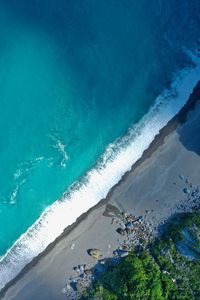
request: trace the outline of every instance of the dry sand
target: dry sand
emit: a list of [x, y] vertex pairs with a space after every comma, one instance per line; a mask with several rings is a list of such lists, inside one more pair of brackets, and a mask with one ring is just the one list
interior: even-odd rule
[[[104, 257], [108, 257], [112, 255], [113, 250], [119, 246], [119, 239], [123, 241], [123, 237], [119, 235], [116, 231], [118, 224], [111, 224], [112, 217], [105, 216], [110, 204], [121, 211], [132, 213], [137, 216], [144, 216], [149, 224], [153, 228], [178, 210], [185, 209], [185, 205], [180, 209], [180, 203], [188, 204], [188, 210], [194, 200], [191, 195], [184, 193], [184, 188], [191, 192], [196, 189], [200, 182], [200, 105], [197, 101], [200, 95], [200, 84], [189, 103], [179, 115], [171, 121], [156, 139], [140, 161], [134, 165], [132, 171], [126, 174], [119, 184], [115, 186], [109, 194], [106, 200], [104, 200], [89, 212], [79, 219], [75, 226], [70, 228], [70, 233], [66, 233], [56, 242], [48, 248], [46, 252], [32, 263], [14, 280], [4, 289], [1, 295], [2, 299], [7, 300], [58, 300], [67, 299], [65, 295], [61, 293], [62, 288], [66, 285], [68, 279], [73, 273], [73, 267], [83, 264], [89, 264], [90, 268], [97, 262], [87, 254], [87, 249], [92, 248], [96, 248], [100, 249]], [[190, 111], [193, 107], [196, 101], [197, 102], [194, 110]], [[185, 120], [187, 114], [187, 122], [183, 123]]]

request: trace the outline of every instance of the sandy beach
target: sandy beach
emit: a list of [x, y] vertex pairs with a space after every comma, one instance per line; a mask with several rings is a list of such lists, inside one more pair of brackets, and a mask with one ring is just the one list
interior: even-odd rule
[[43, 300], [47, 299], [58, 300], [67, 299], [65, 294], [61, 292], [68, 282], [69, 278], [73, 275], [73, 268], [85, 264], [90, 269], [98, 262], [88, 255], [87, 249], [96, 248], [100, 250], [103, 258], [111, 257], [113, 253], [123, 242], [124, 237], [117, 232], [119, 225], [117, 217], [120, 212], [130, 213], [137, 217], [142, 216], [150, 232], [156, 232], [157, 226], [176, 212], [189, 211], [195, 204], [195, 200], [193, 196], [193, 192], [200, 184], [200, 104], [198, 100], [200, 99], [200, 85], [199, 83], [185, 106], [177, 116], [173, 118], [154, 140], [149, 149], [145, 151], [142, 158], [133, 166], [131, 171], [126, 173], [120, 182], [111, 190], [106, 199], [102, 200], [100, 203], [78, 219], [76, 223], [71, 226], [51, 245], [38, 257], [31, 262], [21, 273], [0, 292], [0, 298], [6, 300]]

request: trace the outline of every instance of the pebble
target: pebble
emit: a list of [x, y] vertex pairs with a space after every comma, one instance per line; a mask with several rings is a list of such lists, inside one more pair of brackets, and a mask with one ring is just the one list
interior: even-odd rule
[[134, 228], [134, 225], [130, 222], [126, 224], [126, 228], [131, 230], [132, 229]]
[[75, 244], [73, 244], [75, 243], [71, 244], [70, 248], [72, 251], [75, 247]]
[[71, 285], [67, 284], [65, 287], [66, 290], [71, 290]]
[[74, 272], [78, 271], [78, 269], [79, 268], [75, 267], [73, 269]]
[[115, 222], [115, 218], [112, 218], [111, 223], [112, 224], [116, 223]]
[[126, 228], [126, 225], [123, 223], [121, 224], [120, 225], [123, 230], [127, 229]]
[[81, 265], [80, 264], [79, 269], [82, 273], [84, 271], [84, 267], [85, 266]]
[[179, 177], [181, 180], [184, 180], [184, 176], [180, 174]]
[[107, 260], [103, 259], [99, 261], [99, 263], [104, 265], [106, 261]]

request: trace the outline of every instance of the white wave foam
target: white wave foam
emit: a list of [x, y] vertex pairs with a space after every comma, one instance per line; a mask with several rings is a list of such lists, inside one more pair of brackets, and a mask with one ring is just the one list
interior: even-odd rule
[[26, 181], [26, 179], [23, 179], [22, 181], [17, 184], [10, 196], [10, 201], [8, 202], [12, 205], [16, 203], [16, 199], [20, 188]]
[[55, 144], [53, 146], [54, 148], [58, 150], [58, 151], [62, 157], [62, 159], [60, 163], [60, 166], [64, 168], [66, 167], [66, 164], [69, 158], [66, 151], [65, 150], [66, 145], [59, 139], [58, 139], [54, 136], [50, 134], [48, 136], [51, 140], [55, 142]]
[[161, 128], [165, 126], [170, 119], [176, 114], [187, 101], [191, 91], [199, 79], [200, 75], [200, 57], [192, 57], [195, 64], [195, 68], [188, 68], [176, 74], [170, 90], [165, 90], [156, 100], [154, 104], [140, 122], [131, 128], [126, 136], [118, 140], [109, 146], [95, 168], [88, 172], [81, 182], [76, 183], [64, 194], [62, 199], [57, 201], [45, 210], [41, 216], [26, 233], [22, 235], [0, 260], [0, 278], [1, 276], [0, 289], [19, 273], [19, 271], [39, 253], [45, 249], [49, 243], [55, 240], [55, 238], [61, 234], [66, 226], [73, 223], [81, 214], [96, 204], [101, 199], [105, 197], [112, 186], [119, 182], [123, 174], [139, 159], [158, 133]]
[[41, 156], [35, 158], [30, 160], [31, 161], [26, 161], [19, 164], [18, 168], [13, 175], [16, 185], [14, 189], [9, 196], [9, 203], [13, 206], [16, 202], [19, 191], [21, 187], [25, 182], [26, 184], [27, 179], [30, 174], [31, 170], [36, 167], [37, 163], [43, 160], [44, 158]]
[[61, 164], [60, 162], [61, 167], [66, 167], [66, 163], [68, 159], [69, 159], [67, 154], [65, 150], [65, 144], [63, 143], [59, 140], [58, 140], [56, 145], [54, 146], [57, 150], [58, 148], [58, 150], [62, 156]]

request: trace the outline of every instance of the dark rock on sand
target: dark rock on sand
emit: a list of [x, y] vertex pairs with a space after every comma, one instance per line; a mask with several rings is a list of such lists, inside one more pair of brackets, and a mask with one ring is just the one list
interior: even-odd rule
[[120, 228], [118, 228], [117, 231], [120, 235], [125, 235], [126, 231], [124, 229]]
[[188, 188], [184, 188], [183, 191], [185, 194], [190, 194], [190, 190]]

